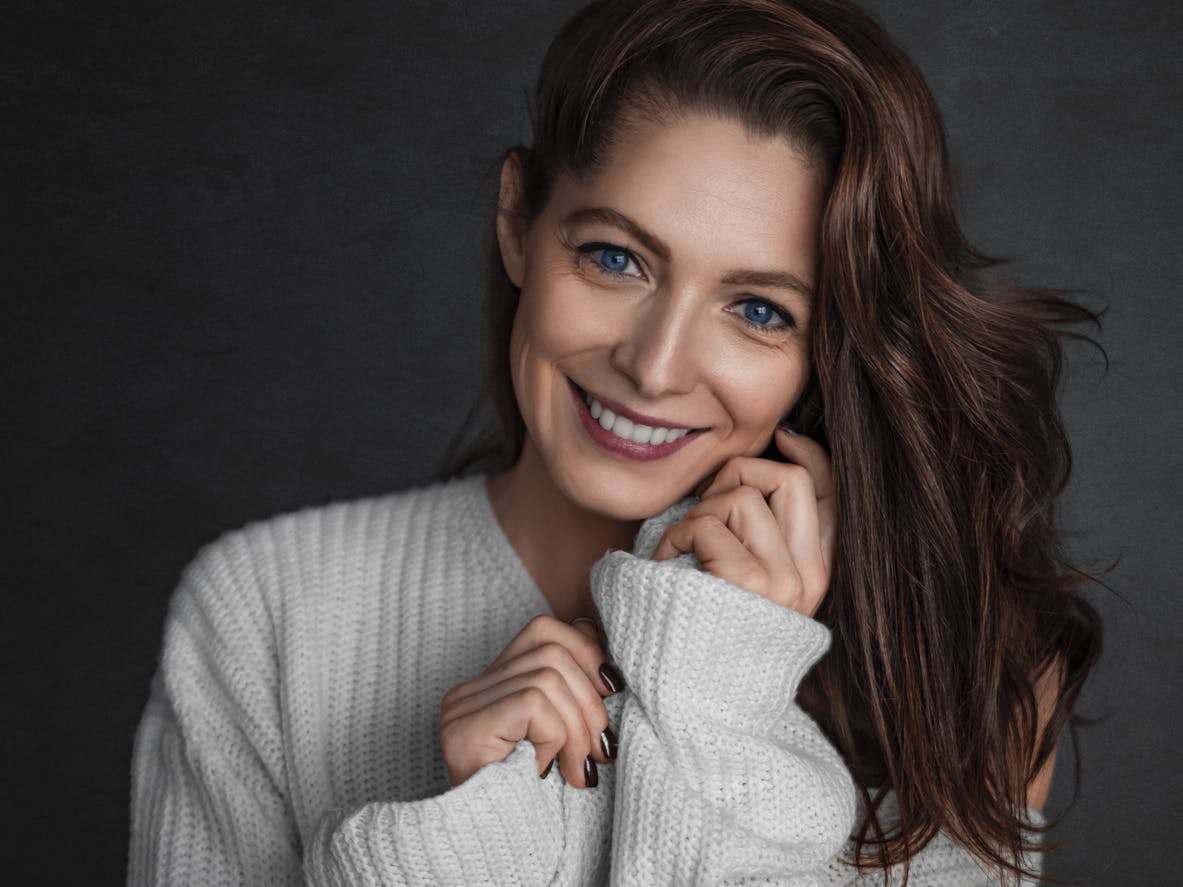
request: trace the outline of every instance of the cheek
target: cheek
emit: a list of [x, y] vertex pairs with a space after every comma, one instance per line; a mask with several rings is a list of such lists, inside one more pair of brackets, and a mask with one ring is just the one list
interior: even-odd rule
[[749, 360], [733, 359], [726, 363], [717, 377], [717, 390], [738, 430], [769, 434], [789, 412], [804, 390], [809, 376], [809, 362], [797, 353], [777, 355], [775, 360], [754, 356]]
[[521, 348], [531, 351], [535, 356], [551, 359], [559, 359], [589, 348], [609, 334], [609, 317], [604, 305], [582, 279], [575, 275], [562, 257], [552, 257], [532, 269], [524, 287], [514, 328], [520, 326]]
[[555, 386], [560, 383], [557, 373], [565, 360], [589, 347], [588, 329], [595, 321], [587, 309], [588, 302], [570, 281], [537, 275], [525, 281], [510, 336], [509, 357], [512, 383], [520, 410], [531, 426], [539, 417], [534, 415], [552, 401]]

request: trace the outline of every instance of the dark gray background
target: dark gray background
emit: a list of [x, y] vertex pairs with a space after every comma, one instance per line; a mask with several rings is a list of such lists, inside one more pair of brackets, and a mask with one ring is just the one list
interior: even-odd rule
[[[118, 883], [124, 875], [130, 745], [157, 656], [164, 608], [183, 564], [220, 532], [281, 511], [420, 483], [478, 390], [478, 321], [483, 239], [497, 151], [528, 136], [525, 95], [547, 40], [577, 2], [336, 2], [73, 5], [47, 1], [0, 10], [0, 98], [4, 275], [4, 540], [0, 623], [9, 693], [3, 719], [4, 799], [11, 816], [0, 845], [8, 883]], [[1084, 734], [1084, 781], [1047, 870], [1091, 886], [1172, 884], [1180, 824], [1180, 569], [1183, 324], [1180, 319], [1181, 3], [1159, 2], [876, 2], [870, 5], [924, 69], [945, 112], [969, 230], [984, 249], [1016, 258], [1008, 273], [1020, 281], [1080, 288], [1091, 307], [1111, 306], [1101, 338], [1112, 360], [1108, 377], [1095, 351], [1073, 345], [1062, 399], [1077, 457], [1061, 520], [1077, 563], [1091, 568], [1121, 557], [1106, 589], [1088, 590], [1107, 620], [1107, 652], [1079, 710], [1102, 720]], [[1063, 746], [1050, 811], [1069, 802], [1071, 760]]]

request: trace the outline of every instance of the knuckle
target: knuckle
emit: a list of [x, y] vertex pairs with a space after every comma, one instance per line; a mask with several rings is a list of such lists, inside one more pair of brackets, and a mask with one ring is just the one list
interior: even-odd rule
[[440, 708], [443, 709], [451, 707], [461, 696], [467, 683], [467, 682], [453, 686], [446, 691], [441, 699]]
[[699, 516], [694, 519], [700, 528], [712, 528], [725, 526], [725, 522], [713, 513], [707, 513]]
[[743, 484], [735, 488], [734, 494], [741, 504], [756, 505], [763, 504], [765, 500], [762, 492], [758, 489], [750, 485]]
[[655, 551], [665, 546], [675, 552], [680, 550], [677, 540], [686, 532], [688, 522], [694, 519], [688, 513], [681, 522], [671, 525], [664, 530], [658, 541]]
[[537, 687], [546, 693], [548, 698], [552, 698], [561, 692], [565, 684], [565, 679], [563, 675], [558, 669], [548, 666], [543, 666], [534, 673], [534, 679]]
[[800, 573], [794, 570], [789, 572], [783, 576], [778, 584], [783, 594], [793, 601], [799, 601], [806, 592], [806, 585]]
[[561, 668], [565, 661], [570, 658], [570, 654], [562, 644], [552, 641], [542, 644], [538, 649], [538, 656], [544, 667], [557, 671]]
[[596, 664], [596, 668], [603, 661], [604, 655], [604, 650], [598, 638], [594, 639], [583, 635], [579, 642], [580, 652], [589, 660]]
[[801, 571], [801, 582], [803, 589], [809, 593], [817, 595], [823, 595], [828, 587], [829, 577], [823, 565], [818, 566]]
[[444, 724], [439, 727], [439, 738], [442, 749], [447, 753], [455, 745], [462, 730], [459, 720], [455, 720]]
[[548, 697], [544, 690], [535, 684], [519, 690], [517, 696], [521, 705], [533, 714], [540, 714], [546, 711], [550, 706]]
[[768, 575], [765, 570], [756, 565], [749, 563], [740, 568], [741, 575], [740, 580], [736, 584], [744, 588], [763, 595], [769, 587]]
[[813, 482], [809, 470], [800, 464], [792, 463], [786, 463], [783, 469], [784, 482], [796, 488], [812, 487]]
[[530, 619], [527, 623], [524, 630], [530, 637], [537, 638], [546, 634], [549, 630], [551, 622], [558, 621], [552, 616], [548, 614], [537, 614]]
[[725, 461], [719, 472], [721, 476], [724, 472], [731, 473], [737, 473], [741, 472], [747, 462], [751, 461], [749, 457], [742, 455], [733, 455]]

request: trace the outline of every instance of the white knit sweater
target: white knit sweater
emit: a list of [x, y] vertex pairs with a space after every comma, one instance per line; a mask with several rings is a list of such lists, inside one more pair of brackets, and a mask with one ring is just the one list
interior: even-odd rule
[[[528, 740], [454, 789], [449, 785], [437, 734], [438, 705], [446, 689], [478, 675], [532, 616], [551, 610], [497, 524], [481, 474], [390, 495], [312, 508], [249, 525], [205, 547], [185, 571], [168, 615], [162, 656], [134, 748], [129, 884], [209, 885], [633, 885], [682, 884], [872, 885], [836, 859], [856, 819], [856, 796], [847, 769], [815, 724], [794, 702], [799, 680], [829, 647], [824, 625], [699, 570], [692, 554], [659, 563], [648, 559], [665, 526], [683, 516], [690, 499], [643, 524], [632, 553], [609, 551], [591, 570], [592, 591], [608, 637], [610, 654], [628, 688], [605, 699], [620, 748], [616, 762], [601, 767], [598, 788], [568, 786], [556, 768], [542, 781]], [[942, 836], [914, 859], [912, 885], [962, 887], [995, 883], [963, 852]]]

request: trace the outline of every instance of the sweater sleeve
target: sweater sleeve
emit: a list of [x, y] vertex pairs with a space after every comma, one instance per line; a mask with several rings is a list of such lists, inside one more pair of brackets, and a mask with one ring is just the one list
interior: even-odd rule
[[794, 701], [803, 674], [828, 650], [829, 632], [822, 624], [699, 569], [693, 554], [659, 562], [649, 559], [664, 528], [682, 517], [693, 500], [684, 500], [642, 525], [633, 552], [610, 551], [592, 567], [592, 591], [601, 613], [610, 650], [629, 687], [622, 708], [610, 883], [631, 885], [749, 883], [751, 879], [772, 878], [784, 885], [825, 885], [827, 863], [844, 845], [854, 821], [855, 793], [849, 772], [818, 726]]
[[611, 813], [609, 795], [571, 789], [553, 773], [545, 780], [538, 779], [532, 743], [522, 740], [504, 761], [487, 765], [459, 786], [431, 798], [408, 802], [378, 801], [353, 810], [333, 810], [302, 835], [289, 793], [279, 676], [281, 667], [267, 598], [253, 578], [249, 540], [240, 530], [205, 548], [186, 570], [170, 606], [160, 663], [133, 751], [129, 885], [311, 885], [315, 887], [481, 883], [514, 885], [583, 884], [597, 880], [596, 866], [605, 864]]

